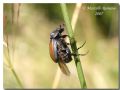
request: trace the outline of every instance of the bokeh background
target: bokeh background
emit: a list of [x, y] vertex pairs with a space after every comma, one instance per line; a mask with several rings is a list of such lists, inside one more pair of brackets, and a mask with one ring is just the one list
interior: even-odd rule
[[[64, 23], [62, 12], [59, 4], [26, 4], [10, 4], [4, 3], [4, 13], [3, 11], [4, 17], [3, 19], [4, 23], [4, 48], [3, 46], [4, 60], [4, 88], [21, 88], [16, 79], [9, 64], [9, 60], [10, 61], [21, 82], [25, 88], [53, 88], [53, 84], [56, 76], [56, 73], [58, 69], [58, 65], [51, 60], [49, 53], [49, 38], [50, 33], [57, 28], [60, 24]], [[79, 10], [77, 21], [74, 32], [75, 34], [75, 38], [77, 42], [77, 46], [83, 45], [84, 41], [87, 42], [85, 46], [79, 50], [79, 53], [85, 53], [89, 49], [89, 53], [85, 56], [81, 56], [81, 62], [87, 85], [88, 88], [118, 88], [118, 75], [119, 77], [118, 68], [119, 67], [118, 60], [118, 8], [118, 4], [97, 4], [93, 3], [89, 4], [84, 4], [84, 2]], [[66, 76], [61, 73], [59, 80], [55, 88], [80, 88], [80, 85], [75, 66], [74, 60], [67, 64], [67, 65], [72, 75]], [[67, 7], [70, 19], [71, 21], [76, 4], [67, 4]], [[110, 8], [106, 10], [103, 7]]]

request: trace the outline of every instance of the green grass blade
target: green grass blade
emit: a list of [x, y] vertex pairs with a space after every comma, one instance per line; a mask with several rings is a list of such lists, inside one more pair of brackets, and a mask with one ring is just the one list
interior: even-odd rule
[[[71, 24], [70, 25], [70, 21], [67, 11], [66, 4], [62, 3], [63, 4], [60, 4], [62, 11], [64, 19], [67, 29], [68, 34], [69, 36], [71, 48], [73, 53], [78, 54], [78, 52], [75, 39], [74, 40], [74, 35]], [[80, 60], [79, 56], [74, 56], [74, 58], [77, 70], [78, 76], [80, 82], [81, 88], [87, 88], [87, 87], [85, 79], [83, 72], [83, 71]]]

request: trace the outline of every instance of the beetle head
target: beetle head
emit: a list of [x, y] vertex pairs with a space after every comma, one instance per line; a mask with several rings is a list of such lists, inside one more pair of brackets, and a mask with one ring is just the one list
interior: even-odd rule
[[61, 37], [61, 33], [64, 31], [64, 27], [63, 27], [60, 25], [61, 26], [54, 31], [50, 33], [50, 39], [56, 39]]
[[56, 28], [56, 30], [50, 33], [50, 39], [55, 39], [59, 37], [60, 37], [59, 29], [58, 31]]

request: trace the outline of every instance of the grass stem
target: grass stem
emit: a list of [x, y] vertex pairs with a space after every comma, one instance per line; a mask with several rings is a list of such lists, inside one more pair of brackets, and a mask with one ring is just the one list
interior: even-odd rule
[[18, 83], [21, 88], [23, 88], [23, 86], [18, 76], [13, 67], [12, 66], [11, 70]]
[[10, 57], [11, 59], [10, 54], [9, 47], [8, 38], [8, 34], [7, 37], [7, 46], [8, 58], [7, 60], [8, 64], [9, 67], [12, 72], [12, 73], [14, 76], [17, 82], [22, 89], [23, 87], [23, 86], [15, 70], [12, 63], [11, 64], [11, 60]]
[[[70, 25], [70, 21], [67, 11], [66, 4], [62, 3], [60, 5], [61, 7], [64, 19], [67, 29], [68, 34], [69, 36], [71, 47], [73, 53], [78, 54], [78, 52], [75, 39], [74, 40], [74, 35], [71, 24]], [[77, 70], [78, 76], [80, 82], [81, 88], [87, 88], [87, 87], [85, 79], [83, 72], [83, 71], [80, 60], [79, 56], [74, 56], [74, 58]]]

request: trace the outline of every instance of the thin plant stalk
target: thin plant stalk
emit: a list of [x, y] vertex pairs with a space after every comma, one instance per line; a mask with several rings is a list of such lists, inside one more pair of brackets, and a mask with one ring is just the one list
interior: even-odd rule
[[72, 51], [72, 52], [76, 54], [76, 56], [74, 56], [74, 59], [77, 71], [79, 80], [80, 82], [81, 88], [87, 88], [87, 87], [84, 75], [80, 60], [79, 55], [78, 57], [78, 52], [76, 44], [76, 39], [75, 41], [74, 35], [71, 24], [70, 25], [70, 20], [68, 15], [67, 10], [66, 4], [62, 3], [60, 5], [61, 7], [64, 19], [67, 29], [68, 35], [69, 35], [70, 43]]
[[12, 18], [11, 16], [12, 20], [12, 31], [11, 29], [13, 38], [12, 41], [12, 51], [13, 49], [12, 54], [12, 60], [14, 60], [15, 47], [17, 47], [15, 45], [16, 41], [15, 34], [15, 30], [17, 30], [16, 24], [18, 27], [19, 23], [19, 19], [20, 9], [21, 4], [19, 3], [16, 3], [12, 4]]
[[[73, 30], [74, 30], [77, 22], [80, 9], [82, 5], [81, 3], [77, 3], [74, 10], [71, 23], [72, 25]], [[52, 86], [52, 88], [57, 88], [59, 82], [61, 77], [61, 72], [59, 68], [60, 67], [58, 67], [56, 72], [54, 80]], [[67, 37], [67, 42], [69, 42], [69, 41]]]
[[7, 47], [8, 56], [7, 60], [9, 68], [13, 74], [20, 87], [24, 88], [23, 87], [23, 86], [15, 70], [11, 62], [10, 57], [11, 59], [10, 54], [9, 47], [8, 38], [8, 34], [7, 37], [7, 42], [6, 40], [7, 44], [6, 47], [7, 45], [6, 49]]
[[58, 84], [60, 80], [61, 74], [60, 68], [58, 66], [57, 70], [53, 83], [52, 87], [53, 89], [57, 88]]
[[[8, 65], [7, 65], [9, 69], [10, 69], [14, 77], [15, 77], [16, 80], [20, 87], [23, 88], [23, 84], [21, 82], [13, 66], [12, 62], [11, 62], [11, 57], [10, 58], [9, 37], [8, 37], [8, 32], [7, 31], [5, 31], [6, 28], [7, 19], [6, 19], [8, 17], [4, 16], [4, 20], [3, 21], [4, 21], [4, 25], [3, 26], [4, 26], [4, 32], [6, 32], [6, 39], [3, 44], [6, 48], [7, 49], [7, 53], [8, 53], [7, 56], [8, 58], [6, 60], [7, 61]], [[12, 16], [12, 21], [14, 17]], [[13, 14], [13, 12], [12, 13]], [[12, 23], [13, 24], [13, 22]], [[13, 27], [13, 26], [12, 26]], [[13, 29], [13, 28], [12, 28]]]
[[76, 23], [78, 19], [80, 9], [82, 5], [82, 3], [77, 3], [75, 7], [75, 10], [74, 10], [71, 22], [73, 32], [75, 29]]
[[[15, 33], [14, 33], [16, 29], [14, 26], [15, 26], [15, 22], [18, 26], [19, 22], [18, 22], [20, 11], [20, 5], [22, 4], [18, 3], [14, 3], [16, 4], [12, 4], [12, 24], [13, 38], [14, 38], [13, 41], [13, 58], [14, 60], [15, 47], [15, 40], [16, 42], [15, 37]], [[13, 67], [13, 65], [11, 70], [15, 77], [18, 83], [22, 88], [23, 86], [18, 76]], [[12, 65], [12, 64], [11, 63], [11, 65]]]

